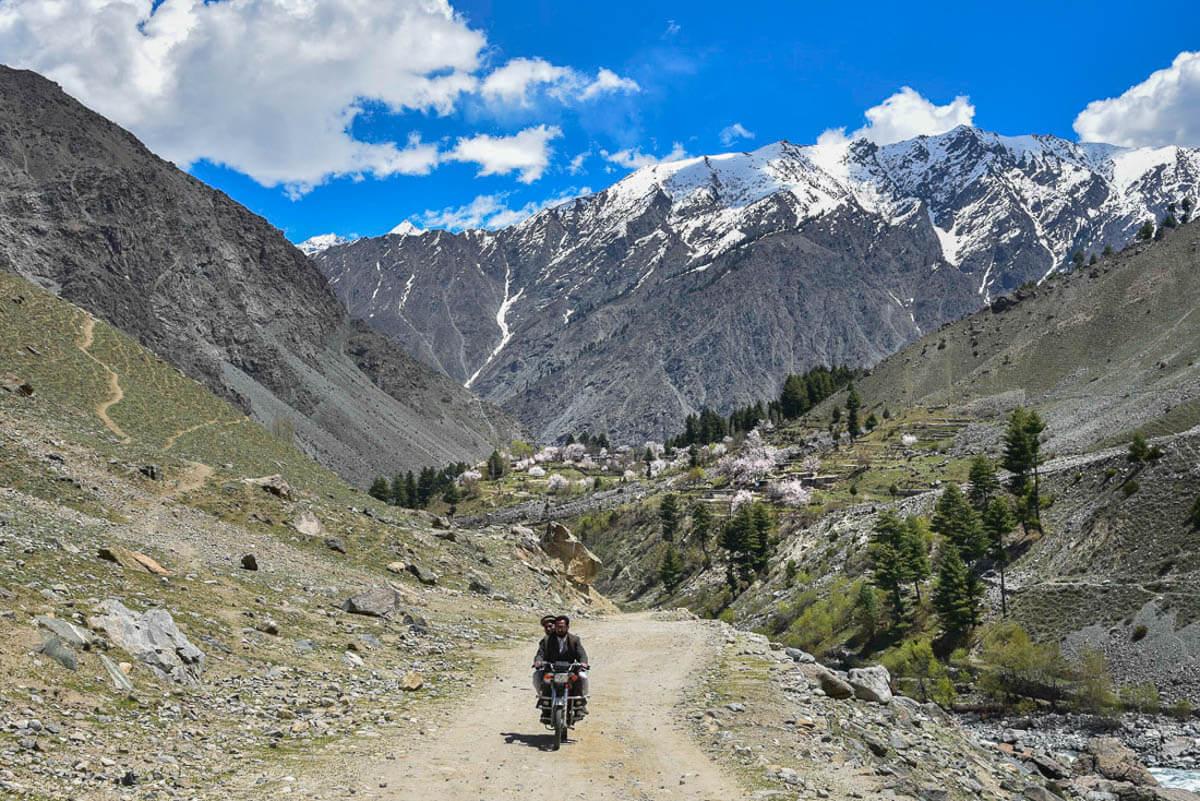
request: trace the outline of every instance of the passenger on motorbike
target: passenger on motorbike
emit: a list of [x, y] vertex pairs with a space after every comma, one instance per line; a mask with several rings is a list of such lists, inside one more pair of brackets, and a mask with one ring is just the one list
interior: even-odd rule
[[[576, 684], [576, 693], [583, 698], [579, 713], [581, 717], [587, 714], [587, 697], [589, 693], [589, 686], [587, 674], [588, 664], [588, 656], [579, 636], [569, 633], [570, 620], [566, 615], [560, 615], [555, 618], [553, 632], [548, 634], [541, 643], [535, 661], [535, 667], [540, 667], [546, 663], [552, 664], [556, 662], [579, 663], [582, 667], [578, 674], [578, 680]], [[538, 669], [535, 673], [535, 681], [539, 695], [543, 692], [542, 672]]]
[[542, 664], [546, 661], [544, 657], [544, 650], [548, 639], [553, 635], [555, 626], [555, 615], [548, 614], [543, 616], [540, 621], [544, 634], [543, 638], [539, 642], [538, 649], [535, 657], [532, 678], [532, 683], [536, 693], [540, 694], [542, 687], [542, 678], [543, 672], [541, 668]]

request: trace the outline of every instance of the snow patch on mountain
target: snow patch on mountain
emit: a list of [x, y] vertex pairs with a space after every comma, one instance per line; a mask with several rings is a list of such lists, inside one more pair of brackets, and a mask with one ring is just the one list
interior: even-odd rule
[[327, 249], [336, 246], [346, 244], [353, 240], [333, 233], [327, 233], [311, 237], [297, 244], [296, 247], [301, 250], [304, 254], [310, 257]]

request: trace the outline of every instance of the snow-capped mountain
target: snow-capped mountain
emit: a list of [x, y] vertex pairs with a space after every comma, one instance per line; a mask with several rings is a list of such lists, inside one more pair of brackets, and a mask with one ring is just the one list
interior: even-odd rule
[[1170, 204], [1199, 194], [1200, 151], [1174, 147], [1136, 150], [1037, 136], [1008, 137], [961, 126], [945, 134], [881, 146], [859, 140], [801, 146], [782, 141], [750, 152], [692, 158], [641, 169], [603, 191], [550, 208], [511, 228], [495, 231], [433, 232], [367, 239], [322, 251], [315, 260], [350, 311], [485, 397], [503, 404], [544, 437], [588, 429], [630, 438], [671, 433], [683, 415], [706, 404], [723, 409], [771, 395], [784, 374], [820, 362], [871, 364], [906, 342], [1012, 288], [1069, 266], [1072, 252], [1094, 253], [1126, 245], [1144, 221], [1163, 219]]
[[353, 240], [333, 233], [327, 233], [314, 236], [296, 244], [296, 247], [306, 255], [310, 257], [331, 247], [346, 244]]

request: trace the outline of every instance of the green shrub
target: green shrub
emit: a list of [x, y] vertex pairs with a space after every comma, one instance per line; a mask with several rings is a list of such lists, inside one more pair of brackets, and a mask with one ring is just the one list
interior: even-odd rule
[[1123, 485], [1122, 490], [1124, 496], [1128, 498], [1137, 492], [1141, 488], [1136, 480], [1131, 479]]
[[979, 688], [990, 697], [1010, 706], [1016, 706], [1022, 699], [1041, 698], [1053, 700], [1061, 696], [1066, 670], [1056, 644], [1042, 645], [1035, 643], [1020, 625], [1011, 621], [1001, 621], [987, 626], [980, 633], [980, 659], [985, 664], [979, 679]]
[[1075, 706], [1081, 711], [1097, 714], [1104, 714], [1112, 711], [1117, 707], [1119, 700], [1113, 689], [1113, 682], [1105, 656], [1100, 650], [1092, 648], [1083, 652], [1074, 671], [1077, 681], [1074, 697]]
[[933, 700], [940, 705], [947, 706], [953, 703], [956, 693], [945, 667], [935, 656], [929, 638], [905, 641], [896, 649], [887, 653], [882, 657], [881, 662], [893, 675], [916, 681], [921, 702]]
[[1167, 709], [1167, 713], [1171, 716], [1179, 720], [1185, 720], [1191, 717], [1193, 713], [1193, 707], [1190, 701], [1185, 698], [1180, 698]]
[[1156, 686], [1151, 682], [1145, 682], [1121, 687], [1118, 694], [1122, 708], [1128, 711], [1154, 714], [1158, 712], [1161, 706], [1159, 694]]

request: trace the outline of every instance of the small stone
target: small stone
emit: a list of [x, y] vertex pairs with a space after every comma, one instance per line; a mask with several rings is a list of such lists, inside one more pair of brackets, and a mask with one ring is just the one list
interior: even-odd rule
[[255, 555], [249, 553], [242, 556], [240, 562], [242, 568], [249, 571], [258, 571], [258, 564]]

